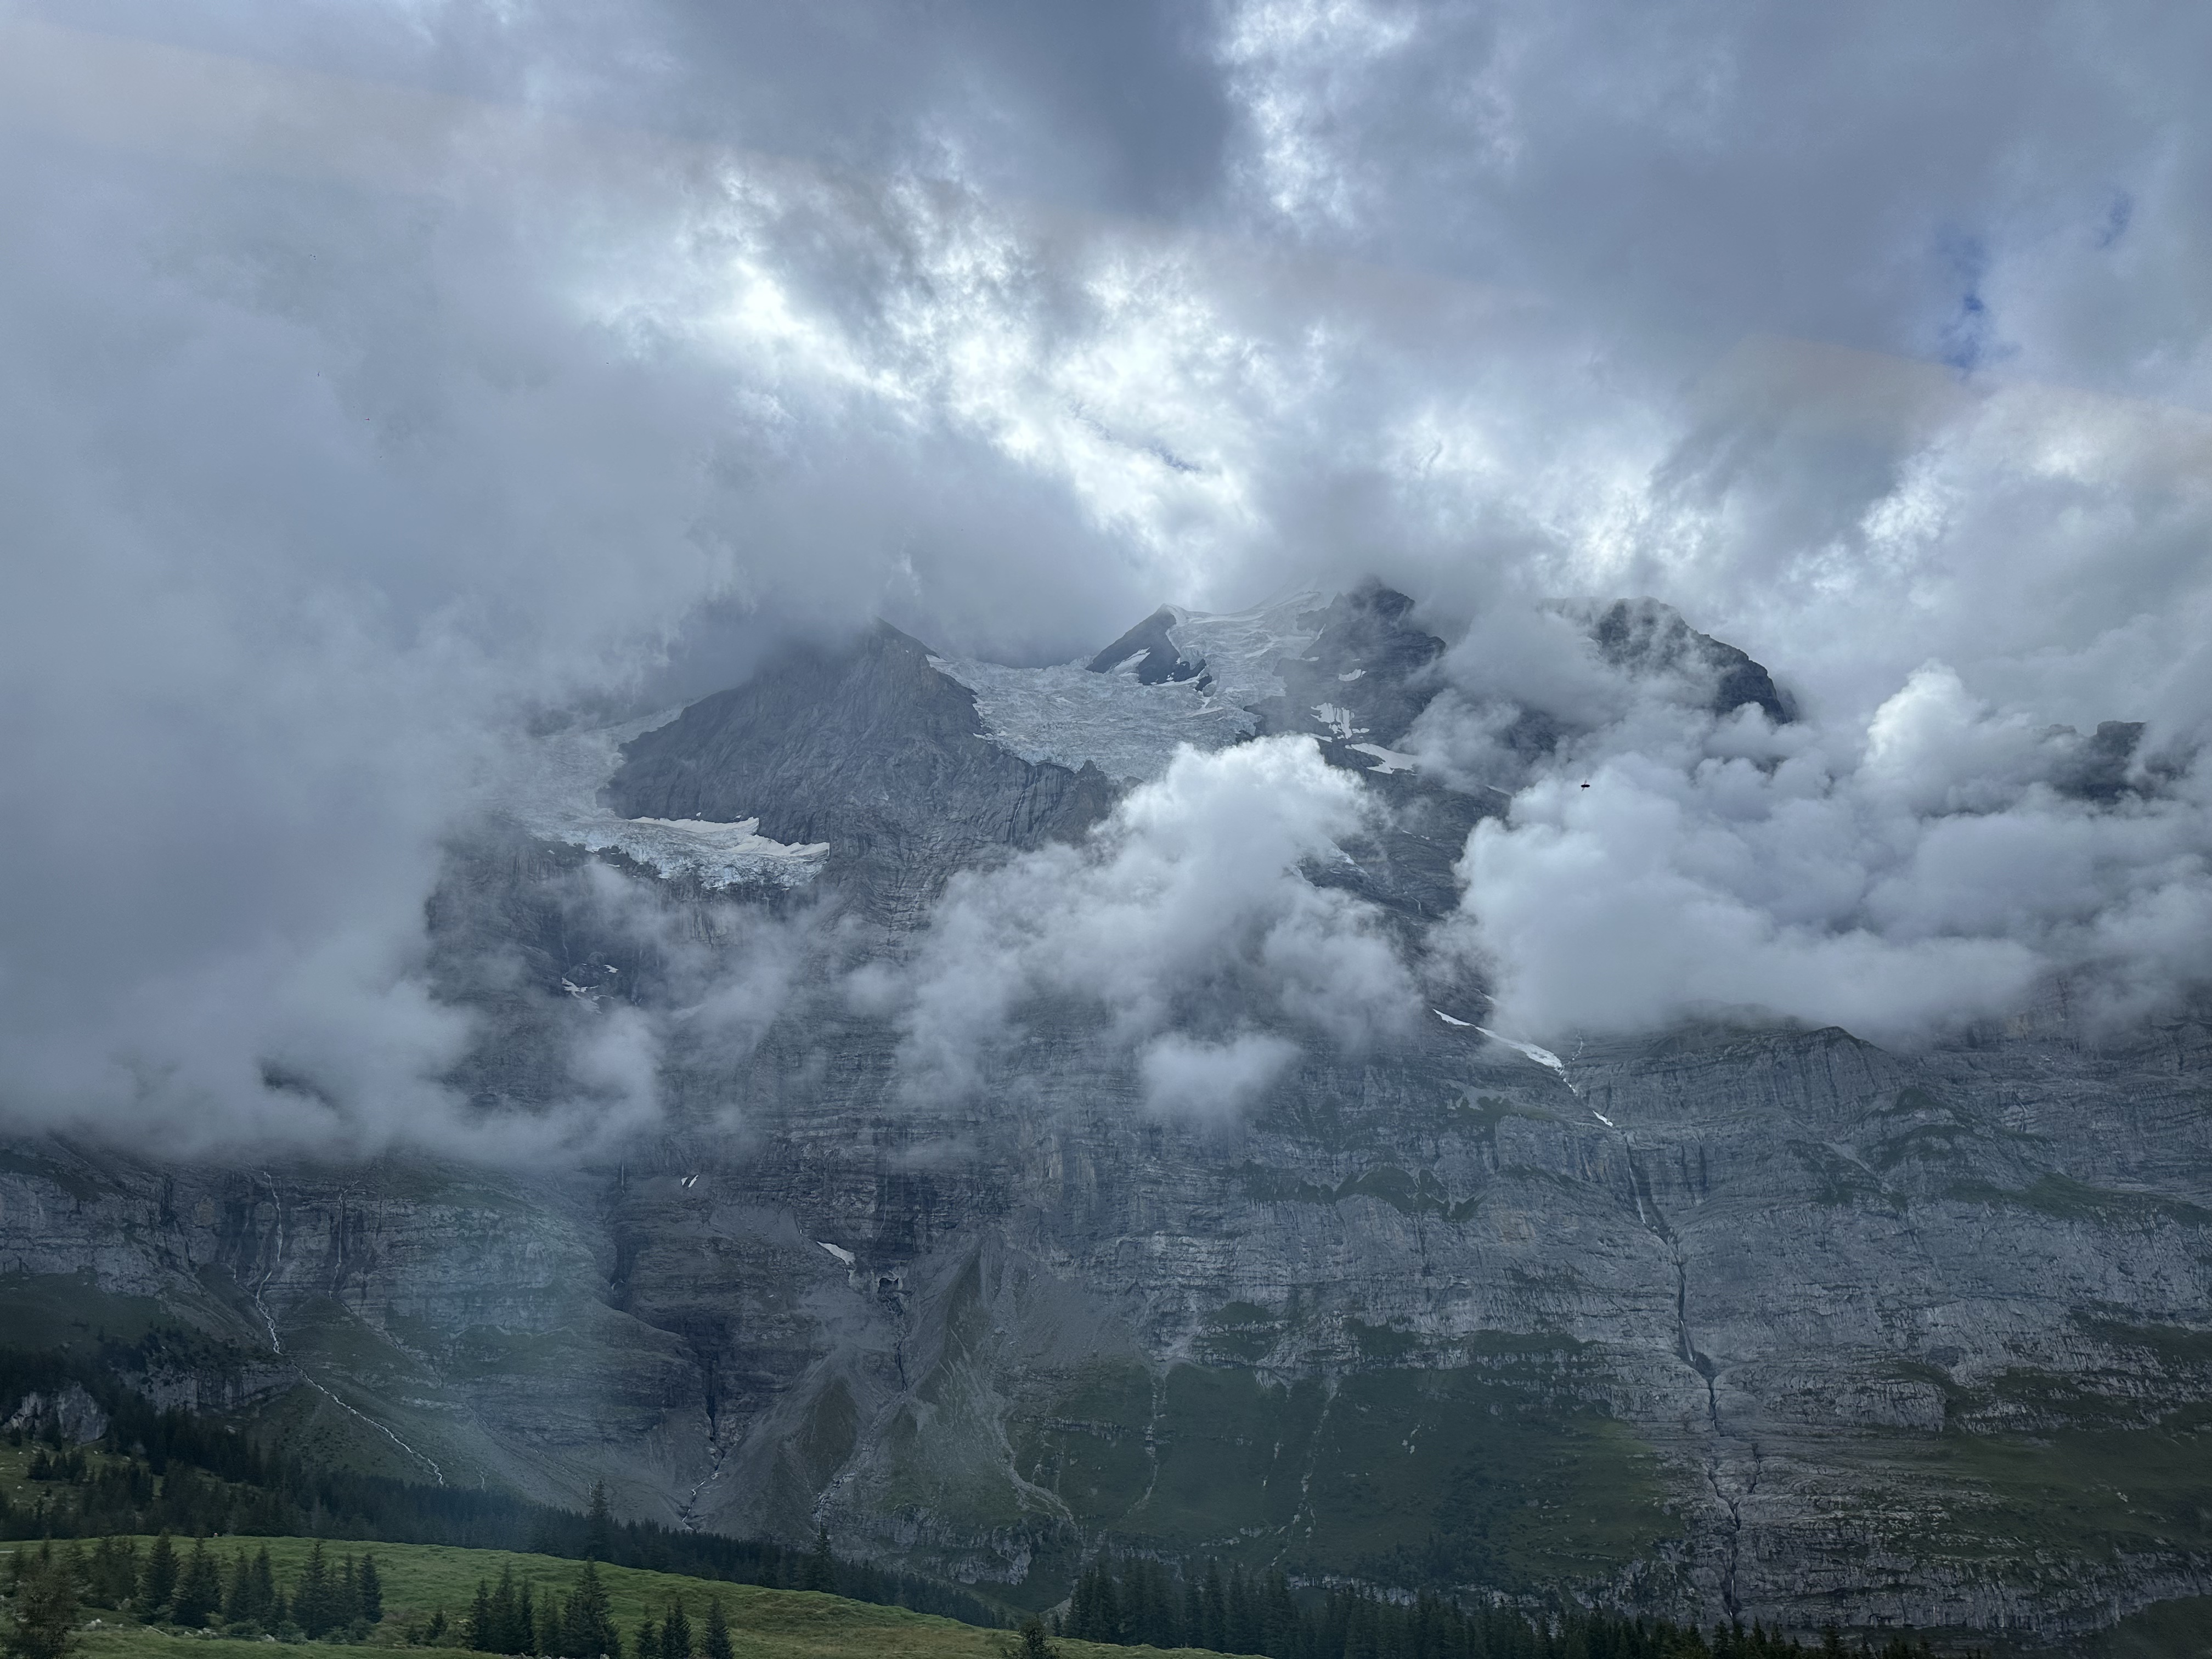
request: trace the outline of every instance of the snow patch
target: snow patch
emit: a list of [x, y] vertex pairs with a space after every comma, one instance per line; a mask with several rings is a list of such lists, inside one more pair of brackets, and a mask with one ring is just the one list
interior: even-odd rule
[[1195, 680], [1144, 684], [1129, 672], [1093, 672], [1079, 662], [1025, 670], [974, 659], [930, 658], [932, 667], [973, 692], [987, 738], [1031, 763], [1056, 763], [1078, 770], [1088, 761], [1116, 781], [1145, 781], [1163, 774], [1179, 745], [1210, 752], [1236, 744], [1256, 731], [1256, 719], [1219, 695], [1217, 687], [1201, 690]]
[[1365, 735], [1367, 728], [1357, 725], [1355, 712], [1340, 705], [1326, 702], [1314, 707], [1313, 713], [1322, 725], [1340, 740], [1347, 741], [1352, 738]]
[[1556, 1054], [1546, 1048], [1506, 1037], [1486, 1028], [1476, 1026], [1476, 1030], [1487, 1037], [1520, 1053], [1533, 1061], [1559, 1073], [1564, 1078], [1565, 1073], [1565, 1064]]
[[856, 1257], [854, 1252], [826, 1241], [816, 1241], [817, 1246], [849, 1268], [856, 1263]]
[[1279, 664], [1304, 651], [1318, 635], [1299, 620], [1325, 607], [1326, 599], [1315, 590], [1300, 589], [1244, 612], [1212, 614], [1170, 608], [1169, 641], [1183, 659], [1204, 662], [1204, 672], [1191, 680], [1145, 685], [1131, 672], [1145, 653], [1134, 653], [1109, 673], [1094, 673], [1081, 661], [1038, 668], [1018, 668], [974, 659], [932, 657], [932, 666], [973, 692], [987, 738], [1032, 763], [1052, 763], [1079, 769], [1087, 761], [1119, 782], [1142, 782], [1161, 776], [1181, 745], [1209, 753], [1242, 742], [1259, 729], [1251, 708], [1285, 694]]
[[1480, 1029], [1473, 1027], [1474, 1023], [1456, 1018], [1445, 1013], [1442, 1010], [1431, 1008], [1431, 1012], [1440, 1020], [1450, 1027], [1460, 1029]]
[[622, 744], [676, 718], [680, 707], [617, 726], [555, 733], [534, 744], [527, 769], [502, 802], [527, 831], [589, 851], [616, 851], [665, 878], [692, 877], [710, 889], [762, 882], [793, 888], [812, 881], [829, 851], [829, 844], [788, 845], [759, 835], [757, 817], [730, 823], [692, 819], [623, 818], [599, 804], [599, 793], [620, 764]]
[[1418, 770], [1416, 757], [1370, 743], [1354, 743], [1347, 745], [1351, 750], [1373, 757], [1378, 763], [1370, 770], [1384, 775]]
[[1247, 707], [1286, 695], [1278, 666], [1285, 658], [1298, 657], [1318, 638], [1318, 629], [1308, 629], [1301, 619], [1326, 608], [1327, 598], [1315, 589], [1297, 589], [1244, 612], [1214, 614], [1172, 611], [1176, 621], [1167, 629], [1170, 640], [1186, 659], [1202, 658], [1217, 695], [1237, 707]]

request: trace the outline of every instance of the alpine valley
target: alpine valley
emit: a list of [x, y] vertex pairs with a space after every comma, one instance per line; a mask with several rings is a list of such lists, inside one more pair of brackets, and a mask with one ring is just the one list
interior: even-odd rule
[[[2156, 1603], [2212, 1596], [2212, 1010], [2092, 1026], [2059, 980], [2019, 1012], [1913, 1048], [1744, 1014], [1553, 1049], [1491, 1030], [1478, 964], [1379, 1035], [1332, 1040], [1328, 1013], [1254, 1000], [1226, 969], [1177, 1013], [1243, 1042], [1170, 1083], [1071, 969], [1006, 990], [1006, 1018], [951, 1060], [928, 1051], [915, 1019], [953, 926], [1006, 871], [1076, 881], [1126, 803], [1192, 757], [1278, 751], [1342, 783], [1358, 825], [1291, 872], [1317, 907], [1407, 963], [1457, 908], [1468, 835], [1576, 735], [1563, 719], [1529, 712], [1493, 732], [1504, 787], [1454, 772], [1423, 735], [1445, 649], [1405, 596], [1373, 584], [1221, 616], [1163, 608], [1085, 661], [1030, 669], [948, 658], [895, 629], [784, 650], [737, 687], [614, 727], [551, 732], [450, 852], [429, 915], [432, 975], [476, 1034], [450, 1085], [486, 1122], [596, 1115], [616, 1129], [495, 1166], [423, 1156], [181, 1163], [76, 1138], [21, 1138], [0, 1149], [0, 1319], [7, 1346], [88, 1355], [158, 1405], [190, 1407], [330, 1464], [576, 1507], [604, 1480], [618, 1517], [807, 1544], [963, 1584], [1008, 1607], [1054, 1607], [1100, 1553], [1282, 1569], [1294, 1583], [1586, 1602], [1692, 1621], [1921, 1630], [2063, 1648]], [[1562, 607], [1608, 671], [1694, 711], [1788, 726], [1787, 680], [1650, 600]], [[2124, 800], [2136, 728], [2070, 736], [2061, 786], [2099, 811]], [[313, 1078], [270, 1077], [319, 1110]], [[69, 1431], [100, 1433], [88, 1399]]]

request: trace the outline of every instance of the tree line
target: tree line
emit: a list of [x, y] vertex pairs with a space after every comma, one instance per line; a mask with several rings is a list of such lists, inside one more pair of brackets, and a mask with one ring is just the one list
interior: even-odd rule
[[[1844, 1652], [1838, 1632], [1811, 1650], [1786, 1636], [1733, 1624], [1706, 1631], [1667, 1621], [1575, 1607], [1540, 1613], [1502, 1607], [1468, 1607], [1433, 1595], [1401, 1601], [1361, 1589], [1335, 1589], [1319, 1600], [1301, 1600], [1279, 1571], [1256, 1575], [1212, 1562], [1185, 1577], [1146, 1557], [1097, 1561], [1082, 1574], [1054, 1632], [1091, 1642], [1166, 1648], [1187, 1647], [1275, 1659], [1810, 1659], [1814, 1654]], [[1895, 1635], [1883, 1647], [1856, 1650], [1881, 1659], [1935, 1659], [1927, 1641]]]
[[[234, 1429], [180, 1410], [161, 1410], [112, 1376], [133, 1352], [111, 1343], [100, 1365], [63, 1355], [0, 1348], [0, 1413], [10, 1413], [33, 1392], [46, 1404], [4, 1437], [9, 1445], [31, 1447], [29, 1474], [40, 1490], [27, 1503], [0, 1497], [0, 1540], [88, 1539], [122, 1534], [287, 1536], [438, 1544], [542, 1554], [772, 1588], [814, 1589], [994, 1628], [1004, 1622], [997, 1610], [975, 1595], [932, 1578], [834, 1556], [819, 1538], [812, 1547], [714, 1534], [677, 1532], [654, 1522], [613, 1521], [599, 1492], [587, 1511], [557, 1508], [489, 1491], [434, 1486], [343, 1470], [319, 1468], [263, 1449]], [[106, 1432], [87, 1446], [70, 1444], [53, 1401], [72, 1383], [82, 1387], [108, 1417]]]
[[280, 1583], [265, 1545], [249, 1555], [243, 1545], [234, 1547], [228, 1559], [205, 1538], [195, 1538], [185, 1550], [164, 1531], [143, 1553], [133, 1537], [103, 1537], [88, 1547], [73, 1540], [57, 1551], [50, 1540], [37, 1552], [16, 1551], [12, 1562], [12, 1592], [20, 1597], [27, 1576], [51, 1575], [82, 1606], [129, 1612], [143, 1621], [252, 1638], [268, 1634], [288, 1639], [317, 1639], [334, 1634], [363, 1635], [384, 1618], [382, 1581], [372, 1552], [330, 1560], [319, 1539], [289, 1584]]
[[732, 1643], [725, 1605], [720, 1597], [708, 1598], [700, 1626], [696, 1632], [685, 1603], [680, 1595], [666, 1602], [659, 1620], [647, 1613], [625, 1642], [612, 1619], [607, 1594], [593, 1564], [587, 1562], [574, 1589], [562, 1597], [550, 1588], [540, 1600], [529, 1583], [517, 1584], [512, 1567], [503, 1568], [496, 1583], [481, 1579], [460, 1633], [468, 1648], [485, 1654], [545, 1656], [549, 1659], [732, 1659]]

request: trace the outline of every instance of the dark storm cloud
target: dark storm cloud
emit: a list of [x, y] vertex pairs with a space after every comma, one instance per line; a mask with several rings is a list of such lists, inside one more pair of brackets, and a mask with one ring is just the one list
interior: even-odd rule
[[[1163, 599], [1228, 607], [1285, 584], [1378, 570], [1469, 635], [1423, 750], [1472, 776], [1491, 763], [1503, 708], [1566, 698], [1589, 715], [1569, 762], [1622, 780], [1593, 808], [1523, 773], [1514, 817], [1468, 849], [1468, 951], [1545, 1029], [1672, 1018], [1685, 939], [1770, 963], [1794, 1013], [1907, 1025], [1913, 985], [1945, 1014], [1997, 1006], [2045, 973], [2106, 964], [2118, 1008], [2157, 1006], [2205, 969], [2189, 926], [2206, 869], [2189, 763], [2212, 712], [2206, 175], [2208, 125], [2193, 87], [2212, 25], [2191, 8], [1437, 7], [1283, 0], [1209, 7], [146, 4], [96, 0], [3, 15], [0, 471], [9, 514], [0, 639], [9, 745], [0, 1024], [17, 1116], [161, 1125], [183, 1146], [248, 1133], [459, 1137], [445, 1076], [467, 1024], [425, 990], [422, 911], [447, 831], [500, 790], [519, 727], [550, 709], [703, 691], [791, 631], [833, 632], [882, 613], [951, 649], [1041, 661], [1092, 647]], [[1649, 591], [1775, 665], [1809, 716], [1787, 739], [1703, 725], [1607, 681], [1535, 599]], [[2053, 797], [2035, 733], [2141, 719], [2164, 782], [2124, 810]], [[1198, 1038], [1146, 1025], [1147, 1077], [1164, 1109], [1218, 1074], [1258, 1079], [1283, 1056], [1229, 1025]], [[1040, 958], [1103, 923], [1073, 910], [1034, 938], [989, 890], [946, 921]], [[609, 1024], [606, 1088], [644, 1111], [654, 1030]], [[1111, 848], [1086, 877], [1131, 939], [1168, 936], [1125, 905]], [[1553, 929], [1559, 894], [1642, 908]], [[1869, 962], [1905, 990], [1869, 1006]]]

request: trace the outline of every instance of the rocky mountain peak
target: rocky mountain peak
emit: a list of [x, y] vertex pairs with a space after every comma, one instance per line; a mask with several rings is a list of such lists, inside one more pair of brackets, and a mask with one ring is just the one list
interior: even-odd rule
[[1675, 608], [1648, 597], [1568, 607], [1584, 623], [1601, 656], [1609, 665], [1635, 675], [1682, 675], [1711, 690], [1708, 706], [1715, 714], [1727, 715], [1745, 704], [1756, 705], [1775, 725], [1787, 724], [1796, 717], [1793, 703], [1777, 686], [1768, 669], [1740, 648], [1694, 629]]

